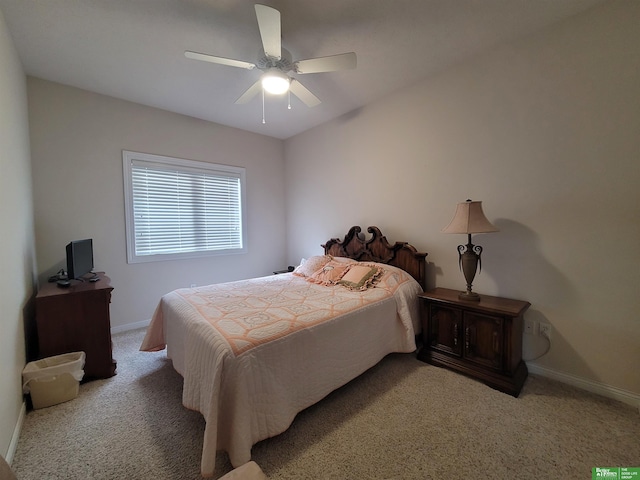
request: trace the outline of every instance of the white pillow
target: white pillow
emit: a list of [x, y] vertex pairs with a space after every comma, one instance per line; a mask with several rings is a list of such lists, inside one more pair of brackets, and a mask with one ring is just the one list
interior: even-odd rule
[[347, 264], [352, 264], [357, 263], [357, 261], [351, 258], [347, 257], [338, 257], [332, 256], [332, 260], [336, 262]]
[[312, 275], [326, 265], [332, 258], [331, 256], [327, 255], [320, 256], [313, 256], [305, 261], [300, 265], [294, 269], [293, 274], [299, 276], [304, 277], [308, 277]]

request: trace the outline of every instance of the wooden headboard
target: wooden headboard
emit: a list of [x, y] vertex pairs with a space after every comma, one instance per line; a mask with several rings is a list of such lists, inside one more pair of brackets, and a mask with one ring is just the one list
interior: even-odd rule
[[424, 289], [426, 281], [426, 265], [425, 258], [428, 253], [420, 253], [411, 245], [406, 242], [397, 242], [391, 247], [386, 238], [376, 226], [369, 226], [367, 230], [373, 236], [367, 241], [359, 226], [352, 226], [342, 241], [334, 237], [322, 245], [326, 254], [334, 256], [345, 257], [360, 261], [370, 261], [392, 265], [404, 270], [414, 277]]

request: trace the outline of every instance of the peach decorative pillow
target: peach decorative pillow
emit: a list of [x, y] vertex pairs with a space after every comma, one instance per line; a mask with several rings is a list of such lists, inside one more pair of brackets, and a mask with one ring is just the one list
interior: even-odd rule
[[348, 270], [337, 283], [344, 286], [349, 289], [354, 290], [364, 290], [373, 285], [382, 274], [384, 272], [384, 268], [374, 265], [370, 265], [358, 263], [350, 265]]
[[323, 255], [321, 256], [313, 256], [309, 258], [300, 265], [294, 269], [293, 274], [299, 276], [304, 277], [308, 277], [312, 275], [319, 270], [330, 261], [333, 259], [330, 255]]
[[344, 263], [332, 260], [325, 265], [323, 267], [307, 278], [307, 281], [324, 285], [332, 285], [339, 281], [344, 274], [349, 268], [349, 264]]

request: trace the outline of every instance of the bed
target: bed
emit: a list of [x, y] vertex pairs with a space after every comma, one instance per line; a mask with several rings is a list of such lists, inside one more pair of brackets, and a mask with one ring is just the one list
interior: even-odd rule
[[372, 237], [367, 240], [360, 227], [354, 225], [343, 239], [332, 238], [323, 245], [324, 255], [312, 256], [290, 273], [194, 288], [176, 290], [162, 297], [155, 311], [141, 347], [142, 351], [157, 351], [166, 348], [174, 367], [184, 378], [182, 405], [202, 413], [206, 421], [200, 472], [206, 477], [213, 476], [217, 449], [226, 451], [233, 466], [237, 467], [251, 460], [251, 448], [257, 442], [284, 432], [300, 411], [312, 405], [379, 362], [386, 355], [393, 352], [411, 352], [415, 350], [415, 337], [420, 331], [417, 296], [424, 288], [426, 255], [404, 241], [390, 245], [377, 227], [367, 228]]

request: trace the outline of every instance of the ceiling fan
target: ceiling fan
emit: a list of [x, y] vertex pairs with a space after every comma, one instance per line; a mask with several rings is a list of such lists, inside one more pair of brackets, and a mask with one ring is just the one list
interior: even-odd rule
[[291, 77], [288, 73], [303, 74], [329, 72], [355, 68], [357, 63], [356, 54], [352, 52], [303, 60], [293, 61], [289, 52], [281, 46], [281, 23], [280, 12], [272, 7], [256, 4], [255, 9], [263, 47], [258, 60], [254, 63], [231, 59], [190, 51], [184, 51], [187, 58], [251, 70], [257, 68], [264, 72], [259, 80], [250, 87], [236, 100], [235, 104], [245, 104], [261, 91], [275, 94], [292, 93], [310, 108], [322, 102], [296, 79]]

